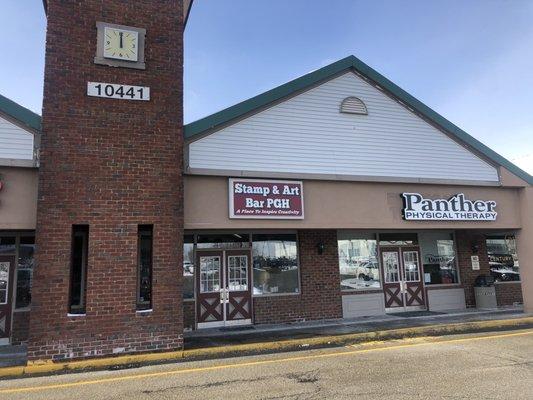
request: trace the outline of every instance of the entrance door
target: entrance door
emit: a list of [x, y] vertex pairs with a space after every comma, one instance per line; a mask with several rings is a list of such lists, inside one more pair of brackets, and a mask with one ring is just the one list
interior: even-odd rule
[[250, 250], [198, 250], [196, 258], [197, 272], [196, 276], [197, 288], [197, 328], [205, 328], [235, 325], [251, 324], [252, 320], [251, 273]]
[[9, 342], [11, 326], [13, 287], [15, 264], [15, 256], [7, 256], [1, 255], [0, 258], [0, 344], [8, 344]]
[[420, 255], [418, 247], [412, 246], [408, 247], [380, 247], [384, 285], [385, 306], [388, 311], [397, 311], [418, 310], [426, 308], [420, 264]]

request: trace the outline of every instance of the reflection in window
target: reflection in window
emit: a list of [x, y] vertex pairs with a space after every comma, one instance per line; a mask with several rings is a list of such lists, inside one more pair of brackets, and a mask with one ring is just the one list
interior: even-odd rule
[[426, 284], [451, 284], [458, 283], [458, 277], [453, 236], [451, 232], [424, 232], [419, 234], [422, 254], [424, 274], [424, 280]]
[[219, 256], [202, 256], [199, 261], [200, 267], [200, 293], [218, 292], [221, 288], [220, 281], [220, 271], [221, 261]]
[[375, 289], [380, 288], [380, 284], [379, 265], [377, 259], [377, 243], [373, 234], [365, 238], [363, 234], [361, 237], [345, 238], [339, 238], [338, 243], [339, 263], [341, 286], [341, 290], [360, 289]]
[[0, 262], [0, 305], [7, 304], [8, 300], [8, 293], [10, 273], [10, 262]]
[[415, 282], [420, 280], [419, 273], [419, 268], [418, 251], [403, 251], [403, 271], [404, 281], [409, 282]]
[[82, 314], [85, 313], [86, 297], [86, 281], [87, 275], [88, 253], [89, 227], [88, 225], [72, 225], [72, 231], [70, 281], [70, 294], [69, 299], [70, 313]]
[[183, 298], [188, 299], [194, 298], [194, 235], [184, 235], [183, 256]]
[[17, 279], [16, 300], [16, 308], [22, 308], [30, 306], [31, 302], [31, 294], [32, 278], [34, 263], [34, 253], [35, 249], [34, 238], [33, 236], [21, 236], [20, 240], [18, 256]]
[[153, 225], [139, 225], [138, 230], [138, 287], [137, 310], [146, 310], [152, 308], [152, 283], [153, 261]]
[[228, 256], [228, 289], [231, 291], [248, 291], [248, 256], [244, 255], [240, 256]]
[[379, 237], [380, 241], [380, 246], [387, 246], [408, 245], [418, 245], [418, 238], [417, 233], [407, 233], [397, 232], [395, 233], [380, 233]]
[[486, 241], [487, 250], [491, 274], [497, 282], [513, 281], [520, 281], [519, 266], [515, 237], [511, 235], [507, 236], [495, 237], [488, 237]]
[[253, 275], [254, 295], [284, 293], [299, 293], [299, 287], [296, 234], [257, 234], [253, 236], [253, 244], [252, 248], [253, 258]]
[[384, 251], [382, 254], [384, 270], [385, 279], [385, 283], [395, 283], [400, 281], [399, 266], [399, 253], [396, 251]]
[[199, 234], [197, 237], [197, 248], [214, 248], [212, 249], [221, 248], [241, 248], [249, 246], [249, 234]]
[[0, 237], [0, 255], [5, 254], [15, 254], [15, 242], [16, 244], [15, 237], [8, 236], [10, 237]]

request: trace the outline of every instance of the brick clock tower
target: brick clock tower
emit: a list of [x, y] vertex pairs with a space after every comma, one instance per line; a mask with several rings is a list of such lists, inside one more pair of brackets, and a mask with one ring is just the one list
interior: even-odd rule
[[28, 353], [30, 360], [50, 359], [61, 360], [150, 351], [168, 351], [181, 348], [183, 340], [182, 305], [182, 248], [183, 226], [182, 175], [182, 98], [184, 13], [182, 0], [88, 0], [80, 1], [48, 0], [47, 5], [47, 30], [38, 209], [36, 241], [37, 245]]

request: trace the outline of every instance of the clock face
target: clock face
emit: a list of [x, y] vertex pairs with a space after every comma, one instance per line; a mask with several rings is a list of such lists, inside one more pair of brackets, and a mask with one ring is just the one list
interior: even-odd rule
[[134, 31], [108, 27], [105, 27], [104, 34], [104, 44], [103, 55], [105, 58], [109, 58], [135, 62], [138, 61], [138, 32]]

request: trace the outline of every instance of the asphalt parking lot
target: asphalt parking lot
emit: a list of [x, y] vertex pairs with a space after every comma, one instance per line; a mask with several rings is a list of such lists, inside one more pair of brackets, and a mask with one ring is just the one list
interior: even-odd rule
[[0, 398], [7, 399], [230, 399], [387, 399], [533, 399], [533, 329], [525, 330], [450, 336], [435, 338], [420, 338], [368, 344], [331, 349], [313, 350], [267, 355], [154, 366], [128, 370], [94, 372], [33, 378], [6, 380], [0, 382]]

